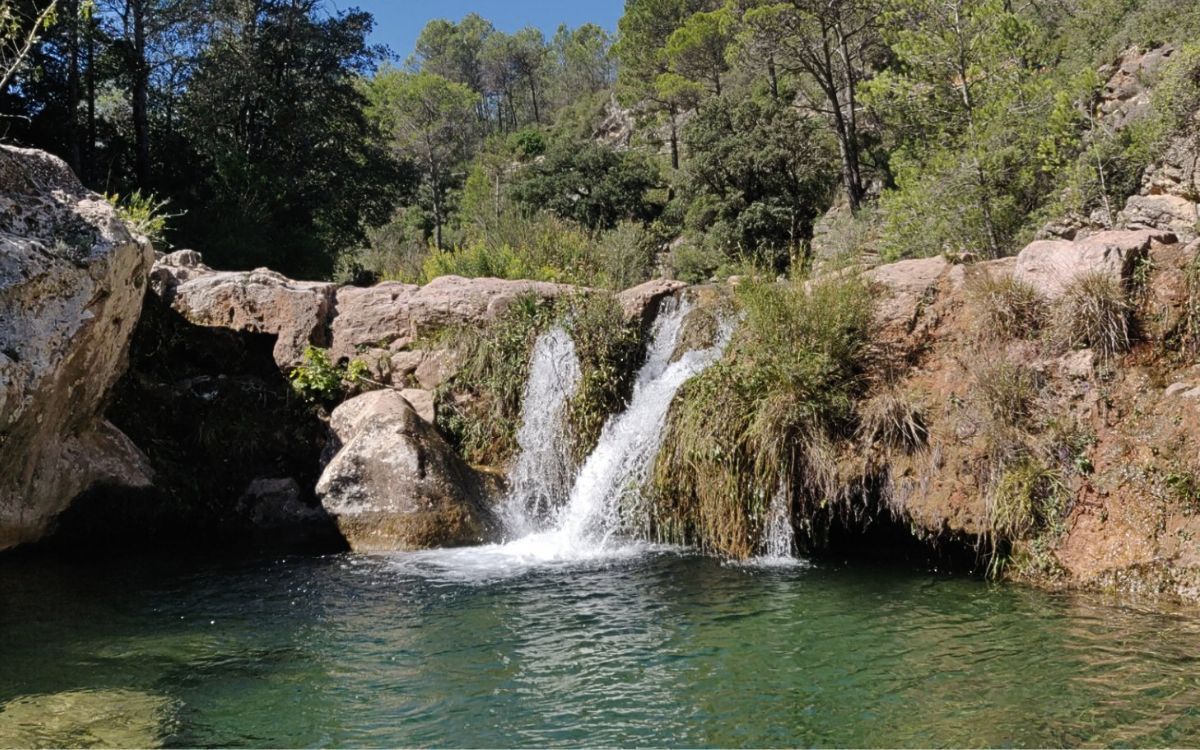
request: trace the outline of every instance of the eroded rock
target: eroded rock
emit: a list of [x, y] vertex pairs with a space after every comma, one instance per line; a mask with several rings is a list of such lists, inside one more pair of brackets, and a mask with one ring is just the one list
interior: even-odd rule
[[352, 549], [361, 551], [404, 550], [482, 543], [492, 537], [496, 526], [487, 507], [485, 481], [460, 459], [433, 426], [421, 418], [401, 393], [386, 389], [363, 394], [342, 404], [331, 414], [330, 430], [341, 447], [327, 465], [317, 484], [317, 495]]
[[63, 161], [42, 152], [4, 146], [0, 148], [0, 549], [41, 538], [53, 518], [96, 481], [145, 483], [146, 477], [136, 451], [116, 430], [102, 421], [102, 411], [109, 392], [124, 370], [130, 337], [137, 322], [154, 251], [147, 240], [132, 235], [105, 199], [84, 189]]
[[305, 348], [310, 345], [325, 347], [329, 345], [329, 323], [333, 313], [335, 285], [330, 283], [295, 281], [267, 268], [244, 272], [214, 271], [203, 266], [195, 256], [173, 253], [154, 264], [154, 290], [174, 309], [192, 323], [254, 333], [266, 333], [276, 335], [274, 358], [280, 368], [287, 371], [302, 363]]

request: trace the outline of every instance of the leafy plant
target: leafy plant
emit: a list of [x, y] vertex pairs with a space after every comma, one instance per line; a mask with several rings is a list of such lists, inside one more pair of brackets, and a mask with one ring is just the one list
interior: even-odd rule
[[104, 197], [113, 205], [120, 217], [134, 234], [144, 236], [156, 247], [162, 247], [165, 243], [165, 237], [169, 221], [184, 214], [180, 213], [170, 213], [166, 209], [170, 201], [166, 199], [159, 199], [151, 193], [144, 193], [139, 189], [123, 197], [118, 194], [108, 194]]
[[364, 382], [369, 367], [360, 360], [353, 360], [345, 365], [339, 365], [332, 363], [326, 350], [311, 345], [305, 348], [304, 363], [293, 369], [288, 377], [295, 391], [309, 402], [329, 404], [340, 400], [348, 391]]

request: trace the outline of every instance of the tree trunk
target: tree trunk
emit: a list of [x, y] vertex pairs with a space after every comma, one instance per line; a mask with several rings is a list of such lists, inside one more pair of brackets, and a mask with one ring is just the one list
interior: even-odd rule
[[680, 169], [680, 159], [677, 126], [677, 115], [675, 105], [670, 105], [669, 110], [670, 134], [671, 163], [674, 170]]
[[94, 187], [96, 183], [95, 166], [95, 147], [97, 136], [95, 62], [95, 44], [96, 18], [94, 12], [89, 17], [87, 23], [86, 56], [87, 76], [86, 84], [87, 92], [87, 126], [86, 145], [83, 170], [84, 174], [83, 181], [90, 187]]
[[67, 117], [68, 147], [67, 152], [69, 165], [76, 175], [82, 175], [82, 148], [78, 117], [78, 109], [80, 97], [79, 56], [79, 0], [69, 0], [64, 5], [67, 27], [67, 63], [68, 67], [67, 84]]
[[531, 97], [534, 116], [535, 124], [540, 125], [540, 115], [536, 89], [533, 77], [529, 75], [528, 81]]
[[134, 124], [135, 148], [135, 174], [139, 188], [148, 186], [150, 155], [148, 124], [148, 99], [149, 77], [148, 63], [145, 56], [145, 0], [131, 0], [133, 31], [132, 112]]

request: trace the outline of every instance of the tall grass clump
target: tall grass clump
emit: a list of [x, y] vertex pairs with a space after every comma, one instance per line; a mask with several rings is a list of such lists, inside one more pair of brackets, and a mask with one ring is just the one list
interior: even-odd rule
[[620, 409], [626, 401], [643, 354], [641, 330], [638, 326], [626, 320], [620, 306], [614, 298], [606, 295], [578, 295], [563, 302], [561, 315], [575, 345], [581, 368], [580, 386], [566, 407], [572, 443], [572, 451], [578, 461], [587, 455], [596, 445], [602, 428], [609, 416]]
[[996, 276], [983, 274], [971, 284], [969, 292], [977, 312], [980, 333], [985, 337], [1000, 339], [1029, 338], [1036, 334], [1043, 324], [1047, 306], [1044, 298], [1033, 285], [1010, 275]]
[[912, 454], [926, 447], [929, 439], [929, 431], [922, 408], [908, 395], [895, 388], [889, 388], [866, 401], [860, 411], [857, 438], [863, 447], [877, 446], [888, 452]]
[[523, 295], [515, 300], [500, 318], [487, 327], [467, 326], [447, 330], [441, 334], [442, 344], [457, 352], [464, 363], [455, 376], [439, 387], [436, 421], [464, 457], [472, 463], [494, 465], [504, 463], [516, 450], [516, 435], [520, 422], [523, 396], [532, 350], [539, 334], [551, 325], [555, 317], [554, 308], [533, 295]]
[[1057, 304], [1055, 330], [1058, 341], [1067, 348], [1090, 347], [1104, 360], [1110, 360], [1123, 353], [1129, 348], [1131, 337], [1130, 321], [1132, 310], [1122, 283], [1111, 275], [1099, 270], [1081, 274], [1069, 284]]
[[791, 507], [808, 517], [831, 506], [837, 492], [836, 441], [852, 434], [855, 402], [862, 392], [873, 305], [865, 282], [855, 277], [809, 282], [767, 283], [748, 280], [737, 287], [740, 325], [722, 360], [683, 386], [673, 406], [664, 443], [655, 467], [653, 507], [647, 520], [651, 533], [666, 540], [696, 544], [709, 551], [735, 557], [747, 557], [757, 550], [771, 497], [784, 490]]
[[1060, 519], [1064, 516], [1066, 492], [1065, 477], [1072, 473], [1086, 473], [1091, 465], [1086, 456], [1087, 440], [1077, 427], [1046, 410], [1044, 394], [1047, 385], [1040, 372], [1018, 363], [1003, 360], [984, 364], [976, 369], [970, 407], [981, 420], [980, 439], [979, 487], [984, 500], [985, 515], [979, 541], [989, 576], [998, 577], [1015, 562], [1015, 572], [1052, 571], [1055, 565], [1048, 550], [1061, 529]]
[[532, 295], [519, 297], [497, 321], [486, 327], [465, 326], [443, 332], [440, 344], [456, 351], [464, 363], [455, 376], [439, 388], [437, 421], [466, 459], [472, 463], [502, 466], [517, 453], [516, 435], [522, 419], [523, 399], [532, 351], [539, 335], [556, 323], [562, 324], [574, 341], [581, 366], [581, 382], [568, 407], [568, 421], [575, 451], [580, 456], [591, 450], [608, 415], [619, 408], [626, 398], [642, 353], [639, 327], [625, 321], [616, 299], [606, 294], [575, 294], [550, 303]]

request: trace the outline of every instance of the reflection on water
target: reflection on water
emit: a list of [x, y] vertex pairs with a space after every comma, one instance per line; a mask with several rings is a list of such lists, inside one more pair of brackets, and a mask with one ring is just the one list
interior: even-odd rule
[[1200, 741], [1200, 619], [1193, 613], [1157, 614], [1106, 605], [1094, 599], [882, 570], [811, 565], [780, 568], [727, 565], [669, 550], [632, 548], [613, 555], [567, 564], [524, 559], [490, 550], [212, 564], [186, 563], [63, 567], [12, 561], [0, 570], [0, 746], [53, 745], [150, 746], [436, 745], [440, 746], [629, 745], [885, 745], [918, 746], [1197, 745]]

